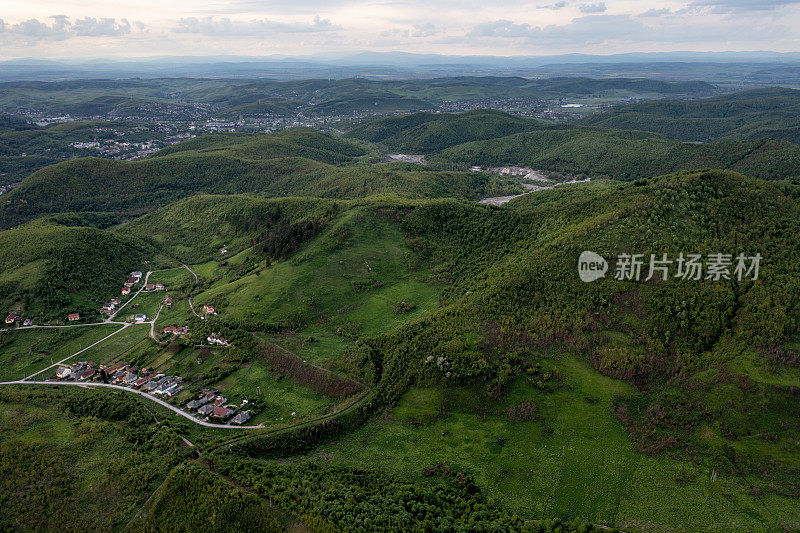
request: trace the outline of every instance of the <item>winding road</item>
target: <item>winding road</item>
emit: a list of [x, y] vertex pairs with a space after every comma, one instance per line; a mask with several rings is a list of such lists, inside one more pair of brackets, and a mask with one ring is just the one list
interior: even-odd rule
[[57, 381], [59, 382], [18, 380], [12, 381], [0, 382], [0, 385], [38, 385], [61, 386], [76, 386], [86, 388], [107, 388], [119, 390], [140, 395], [172, 411], [178, 415], [190, 420], [205, 427], [231, 429], [260, 429], [264, 427], [263, 425], [245, 426], [237, 426], [225, 424], [217, 424], [198, 419], [189, 413], [170, 404], [146, 392], [119, 385], [91, 382]]

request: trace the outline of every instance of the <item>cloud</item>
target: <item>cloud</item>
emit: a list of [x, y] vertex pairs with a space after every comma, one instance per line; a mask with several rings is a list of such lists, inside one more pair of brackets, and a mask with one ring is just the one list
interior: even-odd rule
[[73, 23], [66, 15], [55, 15], [48, 18], [53, 21], [49, 23], [33, 18], [13, 24], [6, 23], [0, 18], [0, 36], [7, 40], [19, 40], [27, 44], [35, 44], [41, 41], [62, 41], [74, 37], [120, 37], [130, 34], [133, 26], [139, 31], [143, 31], [146, 26], [140, 21], [134, 21], [133, 24], [126, 19], [102, 18], [87, 17], [75, 19]]
[[767, 11], [791, 5], [796, 5], [800, 4], [800, 0], [695, 0], [689, 4], [692, 7], [710, 7], [714, 13], [728, 13], [736, 11]]
[[[424, 38], [436, 35], [441, 32], [431, 23], [413, 23], [411, 28], [386, 30], [380, 33], [381, 38]], [[395, 41], [393, 41], [399, 43], [402, 41]]]
[[541, 9], [558, 10], [562, 9], [568, 6], [568, 2], [563, 0], [552, 4], [544, 5], [537, 6], [537, 9]]
[[588, 47], [613, 43], [658, 43], [662, 46], [673, 43], [717, 42], [727, 42], [731, 35], [748, 35], [753, 42], [764, 41], [772, 38], [772, 33], [789, 31], [787, 27], [768, 21], [760, 23], [750, 20], [743, 20], [737, 23], [719, 24], [711, 17], [700, 18], [688, 17], [643, 18], [631, 15], [594, 14], [573, 19], [570, 23], [559, 25], [536, 26], [526, 23], [518, 23], [507, 20], [499, 20], [478, 24], [463, 37], [463, 42], [479, 42], [499, 47], [505, 42], [506, 46], [518, 48], [536, 47], [540, 49], [559, 48], [584, 49]]
[[335, 25], [328, 19], [322, 19], [316, 15], [311, 23], [288, 23], [266, 19], [255, 19], [244, 21], [232, 20], [226, 17], [222, 18], [216, 18], [212, 16], [200, 18], [193, 17], [181, 18], [173, 29], [175, 33], [197, 34], [221, 36], [256, 36], [271, 33], [300, 33], [323, 32], [340, 29], [340, 27]]
[[[131, 31], [131, 25], [127, 19], [123, 18], [118, 22], [112, 18], [102, 18], [84, 17], [86, 18], [76, 20], [72, 27], [73, 33], [80, 36], [120, 36], [129, 34]], [[141, 28], [144, 24], [140, 23], [136, 26]]]
[[583, 13], [589, 14], [600, 13], [604, 13], [607, 9], [606, 4], [603, 2], [592, 4], [582, 4], [579, 9]]
[[639, 14], [638, 17], [642, 17], [646, 18], [653, 17], [658, 17], [667, 16], [672, 14], [672, 10], [669, 8], [656, 9], [654, 8]]

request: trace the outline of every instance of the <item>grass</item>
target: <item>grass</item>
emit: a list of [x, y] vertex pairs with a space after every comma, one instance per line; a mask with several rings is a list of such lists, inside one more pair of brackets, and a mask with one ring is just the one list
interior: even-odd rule
[[116, 320], [121, 321], [127, 320], [138, 314], [145, 314], [148, 320], [154, 319], [166, 295], [165, 291], [145, 292], [143, 291], [127, 306], [117, 315]]
[[134, 348], [142, 344], [153, 346], [156, 344], [149, 338], [149, 332], [150, 328], [149, 324], [131, 325], [125, 330], [83, 353], [81, 359], [95, 362], [99, 364], [104, 364], [116, 360], [125, 360], [126, 355]]
[[[83, 418], [67, 413], [59, 405], [58, 399], [62, 391], [18, 387], [12, 388], [5, 387], [0, 393], [0, 470], [4, 477], [4, 517], [13, 516], [16, 523], [15, 529], [32, 530], [51, 530], [66, 526], [83, 530], [117, 529], [124, 525], [164, 478], [171, 467], [167, 458], [153, 450], [140, 449], [126, 438], [123, 423], [116, 423], [94, 418]], [[49, 497], [41, 498], [42, 491], [46, 491]]]
[[120, 328], [116, 325], [103, 325], [69, 328], [39, 328], [13, 331], [0, 333], [0, 380], [10, 380], [17, 379], [42, 369], [92, 344]]
[[[776, 527], [780, 520], [797, 524], [788, 501], [771, 495], [768, 510], [748, 492], [740, 479], [720, 478], [712, 483], [709, 471], [663, 457], [651, 457], [637, 453], [621, 425], [610, 415], [612, 397], [629, 389], [625, 383], [603, 376], [572, 355], [561, 354], [552, 361], [552, 370], [558, 372], [567, 386], [549, 394], [517, 381], [511, 393], [510, 403], [526, 398], [535, 401], [543, 415], [539, 420], [510, 423], [502, 414], [483, 416], [473, 412], [474, 397], [468, 390], [451, 393], [437, 389], [414, 388], [381, 421], [374, 421], [337, 442], [321, 447], [309, 460], [384, 471], [418, 480], [425, 465], [446, 463], [473, 476], [479, 486], [517, 512], [536, 517], [579, 516], [598, 523], [624, 526], [633, 530], [651, 530], [654, 524], [678, 529], [717, 528], [728, 529], [756, 529]], [[782, 515], [771, 513], [782, 508]]]
[[[405, 237], [396, 226], [366, 208], [355, 208], [348, 211], [320, 236], [311, 242], [290, 260], [280, 261], [255, 273], [228, 282], [219, 281], [193, 299], [197, 307], [207, 303], [213, 304], [224, 319], [295, 325], [306, 336], [312, 336], [322, 340], [318, 345], [308, 347], [309, 358], [319, 361], [336, 356], [326, 350], [338, 350], [352, 337], [379, 335], [417, 319], [438, 306], [439, 289], [425, 282], [420, 260], [406, 245]], [[197, 267], [198, 275], [220, 277], [220, 267], [208, 263]], [[394, 307], [401, 302], [412, 302], [412, 309], [399, 313]]]

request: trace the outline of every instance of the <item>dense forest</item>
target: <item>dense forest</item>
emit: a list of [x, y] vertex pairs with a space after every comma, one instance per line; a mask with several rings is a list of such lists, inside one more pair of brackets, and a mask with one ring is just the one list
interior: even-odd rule
[[647, 131], [663, 134], [672, 138], [688, 141], [712, 142], [722, 140], [744, 140], [768, 138], [784, 140], [796, 143], [800, 142], [800, 123], [797, 118], [800, 107], [800, 90], [781, 88], [766, 88], [699, 100], [681, 101], [670, 100], [645, 102], [617, 107], [583, 120], [586, 124], [598, 127]]

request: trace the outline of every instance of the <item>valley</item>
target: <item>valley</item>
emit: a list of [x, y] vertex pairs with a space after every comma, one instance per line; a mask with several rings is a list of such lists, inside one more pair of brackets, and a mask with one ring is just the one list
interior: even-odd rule
[[[0, 338], [0, 528], [55, 528], [54, 513], [75, 517], [73, 528], [154, 531], [167, 522], [176, 530], [196, 530], [223, 516], [227, 529], [275, 531], [790, 531], [800, 527], [800, 427], [797, 401], [800, 388], [799, 164], [800, 151], [778, 106], [800, 104], [799, 91], [749, 92], [630, 104], [565, 123], [487, 109], [454, 113], [417, 111], [417, 102], [443, 101], [457, 91], [492, 98], [535, 90], [552, 97], [555, 81], [501, 80], [445, 82], [308, 82], [303, 108], [351, 109], [337, 99], [344, 84], [352, 97], [378, 86], [409, 107], [324, 128], [290, 127], [272, 132], [202, 132], [133, 161], [81, 157], [33, 169], [0, 198], [0, 306], [8, 319]], [[603, 258], [642, 257], [642, 274], [661, 256], [731, 254], [726, 276], [615, 278], [620, 265], [610, 259], [607, 276], [585, 284], [578, 275], [578, 258], [589, 249]], [[263, 98], [262, 89], [299, 91], [304, 85], [207, 81], [203, 85], [221, 106], [237, 91]], [[739, 254], [762, 257], [760, 276], [736, 278], [732, 261]], [[722, 130], [710, 128], [705, 116], [738, 101], [746, 112], [731, 116]], [[153, 85], [194, 90], [199, 82], [153, 81]], [[629, 90], [640, 81], [606, 81], [604, 85]]]

